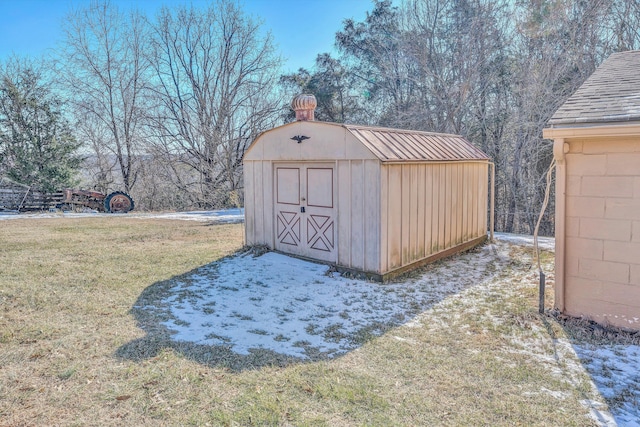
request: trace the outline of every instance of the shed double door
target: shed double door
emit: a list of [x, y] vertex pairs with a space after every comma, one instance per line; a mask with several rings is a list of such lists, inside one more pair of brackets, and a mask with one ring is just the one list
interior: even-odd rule
[[335, 204], [335, 163], [310, 163], [308, 164], [276, 164], [274, 174], [275, 212], [275, 247], [279, 251], [330, 262], [337, 262], [337, 234]]

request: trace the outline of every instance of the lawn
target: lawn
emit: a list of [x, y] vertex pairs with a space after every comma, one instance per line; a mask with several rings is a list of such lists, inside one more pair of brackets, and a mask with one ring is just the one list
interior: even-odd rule
[[[224, 263], [238, 258], [224, 258], [242, 249], [242, 224], [220, 225], [196, 222], [115, 216], [92, 218], [53, 218], [0, 220], [0, 425], [244, 425], [402, 425], [581, 426], [596, 425], [586, 404], [600, 399], [592, 383], [577, 361], [562, 325], [553, 316], [537, 314], [537, 273], [530, 249], [504, 243], [475, 250], [428, 267], [402, 280], [416, 287], [429, 277], [440, 278], [430, 286], [445, 286], [449, 291], [427, 301], [424, 297], [387, 322], [378, 321], [372, 332], [337, 348], [338, 352], [279, 353], [275, 350], [235, 351], [232, 345], [176, 341], [170, 329], [179, 329], [182, 316], [176, 315], [177, 293], [194, 301], [201, 296], [188, 294], [190, 284], [211, 281], [211, 288], [220, 287]], [[475, 257], [496, 254], [480, 276], [469, 271]], [[371, 285], [367, 299], [389, 294], [392, 285]], [[542, 252], [546, 270], [552, 271], [552, 254]], [[547, 295], [552, 295], [553, 275], [549, 275]], [[356, 286], [339, 280], [332, 286]], [[227, 305], [234, 301], [233, 294], [225, 294]], [[258, 269], [252, 283], [261, 278]], [[447, 280], [461, 285], [448, 287]], [[409, 291], [403, 301], [413, 298]]]

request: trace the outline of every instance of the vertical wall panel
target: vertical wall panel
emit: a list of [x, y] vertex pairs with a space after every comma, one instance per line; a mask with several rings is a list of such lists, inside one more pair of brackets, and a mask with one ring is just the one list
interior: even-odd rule
[[468, 164], [467, 167], [468, 175], [467, 190], [466, 194], [469, 202], [467, 226], [469, 235], [470, 238], [475, 236], [474, 219], [475, 215], [475, 205], [476, 201], [474, 201], [475, 187], [475, 182], [476, 178], [474, 166], [473, 164]]
[[350, 160], [342, 160], [337, 162], [337, 181], [336, 190], [338, 194], [337, 198], [338, 202], [337, 214], [338, 222], [338, 264], [349, 267], [351, 267], [351, 263], [350, 259], [351, 249], [351, 194], [353, 187], [350, 181]]
[[458, 226], [459, 204], [458, 179], [458, 163], [452, 163], [450, 167], [451, 169], [451, 190], [452, 208], [450, 218], [451, 216], [451, 236], [450, 247], [459, 243], [458, 234], [459, 227]]
[[424, 169], [425, 171], [424, 204], [425, 226], [425, 235], [424, 239], [425, 251], [425, 256], [432, 254], [432, 224], [434, 220], [433, 212], [434, 198], [434, 194], [433, 181], [433, 175], [434, 167], [430, 164], [426, 164]]
[[402, 166], [396, 165], [392, 165], [388, 167], [389, 172], [388, 189], [388, 233], [387, 237], [388, 241], [388, 268], [391, 269], [402, 266], [402, 207], [403, 203], [402, 196]]
[[254, 221], [256, 233], [256, 243], [261, 244], [267, 244], [268, 240], [267, 239], [266, 231], [264, 227], [264, 214], [273, 215], [273, 212], [271, 211], [265, 213], [264, 208], [264, 197], [265, 187], [273, 185], [273, 182], [265, 182], [263, 179], [263, 162], [254, 162], [254, 183], [256, 190], [254, 199], [256, 208]]
[[473, 236], [477, 236], [476, 225], [476, 221], [478, 214], [476, 207], [478, 203], [478, 165], [474, 163], [474, 164], [469, 165], [473, 178], [468, 182], [471, 187], [471, 206], [469, 209], [469, 233]]
[[441, 198], [440, 171], [441, 165], [432, 165], [433, 176], [433, 194], [432, 201], [433, 199], [432, 214], [432, 253], [438, 252], [440, 247], [440, 242], [441, 236], [440, 232], [441, 228], [440, 224], [441, 220], [440, 215]]
[[243, 169], [244, 169], [244, 190], [245, 224], [245, 243], [248, 245], [252, 245], [257, 243], [255, 235], [255, 212], [256, 212], [254, 199], [255, 197], [255, 192], [254, 175], [253, 170], [255, 165], [254, 162], [245, 162]]
[[480, 165], [482, 186], [483, 190], [481, 194], [481, 200], [485, 201], [485, 203], [480, 203], [480, 204], [482, 210], [481, 233], [486, 236], [488, 229], [488, 206], [486, 202], [489, 197], [489, 183], [488, 185], [489, 176], [488, 165]]
[[380, 271], [383, 272], [389, 271], [389, 254], [388, 250], [389, 234], [389, 193], [389, 167], [385, 165], [380, 165], [380, 228]]
[[262, 172], [261, 181], [256, 181], [263, 189], [264, 194], [261, 198], [263, 209], [262, 207], [262, 212], [264, 232], [264, 242], [271, 247], [275, 247], [274, 224], [275, 209], [274, 208], [274, 183], [273, 174], [274, 172], [273, 163], [269, 161], [262, 162]]
[[467, 229], [468, 237], [471, 238], [474, 236], [473, 225], [473, 202], [473, 184], [475, 180], [475, 177], [472, 164], [466, 164], [467, 176], [467, 183], [466, 196], [468, 201], [467, 220]]
[[464, 163], [461, 167], [461, 183], [460, 192], [462, 199], [461, 231], [461, 237], [463, 242], [469, 240], [468, 227], [467, 228], [468, 208], [469, 206], [467, 194], [468, 182], [468, 165]]
[[380, 232], [381, 228], [380, 223], [380, 204], [381, 190], [380, 185], [381, 181], [380, 176], [380, 165], [378, 161], [372, 160], [364, 160], [364, 201], [365, 205], [364, 212], [364, 221], [366, 225], [365, 238], [365, 252], [364, 266], [365, 270], [370, 271], [380, 272]]
[[[364, 186], [364, 170], [363, 161], [359, 160], [352, 160], [351, 165], [350, 183], [353, 189], [358, 189], [358, 191], [352, 191], [351, 196], [351, 265], [353, 268], [364, 269], [364, 241], [365, 237], [364, 210], [364, 200], [365, 194], [363, 194]], [[347, 185], [345, 182], [340, 185]]]
[[451, 164], [446, 164], [443, 166], [445, 172], [443, 185], [444, 193], [444, 236], [443, 247], [446, 248], [450, 247], [451, 243]]
[[[487, 215], [486, 204], [482, 203], [478, 203], [478, 208], [480, 211], [480, 219], [478, 222], [478, 235], [480, 235], [487, 232]], [[487, 188], [488, 186], [487, 181], [488, 177], [486, 173], [485, 174], [485, 169], [481, 167], [480, 170], [480, 183], [482, 186], [479, 193], [482, 198], [481, 200], [487, 200]]]
[[464, 230], [464, 214], [466, 203], [466, 198], [464, 195], [464, 173], [466, 165], [464, 164], [460, 164], [458, 170], [458, 192], [459, 196], [458, 213], [458, 237], [459, 235], [458, 243], [460, 244], [466, 241], [466, 238]]
[[398, 167], [400, 167], [402, 171], [402, 180], [400, 184], [401, 202], [401, 241], [402, 265], [406, 265], [410, 259], [410, 230], [411, 224], [410, 220], [411, 188], [411, 165], [403, 165]]
[[428, 165], [423, 164], [416, 166], [417, 170], [417, 183], [416, 187], [417, 195], [417, 203], [416, 210], [417, 222], [416, 239], [417, 251], [416, 255], [418, 259], [424, 257], [426, 253], [425, 230], [429, 220], [425, 208], [426, 182], [426, 172]]
[[448, 176], [449, 172], [449, 165], [444, 163], [441, 167], [441, 189], [443, 193], [441, 197], [442, 205], [441, 209], [442, 221], [442, 232], [441, 249], [445, 249], [448, 245], [448, 241], [447, 236], [451, 234], [449, 233], [450, 225], [450, 217], [449, 213], [450, 197], [450, 191], [449, 186], [450, 180]]
[[[477, 200], [481, 200], [482, 194], [482, 177], [480, 165], [476, 165], [478, 178], [477, 185]], [[481, 205], [480, 203], [477, 204], [478, 218], [478, 222], [476, 230], [477, 235], [481, 234], [482, 224], [482, 219], [483, 217]]]
[[409, 261], [419, 259], [418, 254], [418, 240], [419, 236], [418, 227], [419, 207], [418, 190], [418, 165], [413, 165], [406, 165], [409, 170], [409, 214], [408, 212], [409, 220], [409, 239], [408, 243], [409, 249]]

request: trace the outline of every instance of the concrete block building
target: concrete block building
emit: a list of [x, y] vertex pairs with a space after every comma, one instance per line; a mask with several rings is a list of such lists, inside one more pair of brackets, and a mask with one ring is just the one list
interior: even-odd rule
[[556, 177], [556, 265], [555, 306], [568, 315], [583, 317], [614, 326], [636, 330], [640, 328], [640, 50], [612, 54], [579, 89], [556, 111], [543, 135], [554, 141], [554, 156], [557, 162]]

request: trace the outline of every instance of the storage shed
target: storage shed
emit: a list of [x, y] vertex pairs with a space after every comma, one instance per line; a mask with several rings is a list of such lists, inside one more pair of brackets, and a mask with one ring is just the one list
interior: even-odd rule
[[544, 132], [545, 138], [554, 139], [554, 156], [556, 160], [556, 245], [555, 306], [562, 312], [572, 316], [588, 318], [599, 322], [629, 329], [640, 330], [640, 72], [640, 50], [612, 54], [579, 89], [556, 111]]
[[248, 245], [261, 244], [282, 252], [329, 263], [342, 270], [362, 272], [378, 280], [383, 280], [422, 264], [474, 246], [487, 238], [488, 157], [462, 137], [453, 135], [312, 121], [315, 98], [310, 95], [298, 95], [292, 103], [298, 121], [266, 131], [255, 140], [244, 155], [246, 241]]

